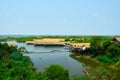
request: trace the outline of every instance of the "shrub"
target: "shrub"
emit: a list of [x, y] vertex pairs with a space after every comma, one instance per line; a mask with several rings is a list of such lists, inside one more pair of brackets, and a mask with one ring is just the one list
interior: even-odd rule
[[58, 65], [51, 65], [50, 67], [45, 70], [45, 74], [47, 78], [48, 77], [49, 80], [69, 80], [68, 70], [64, 69], [62, 66]]
[[103, 63], [103, 64], [110, 65], [114, 64], [120, 59], [116, 57], [115, 58], [111, 58], [105, 55], [101, 56], [100, 56], [96, 59], [99, 61]]
[[73, 79], [76, 80], [94, 80], [89, 77], [80, 77], [78, 78]]
[[110, 45], [106, 51], [106, 55], [112, 58], [120, 56], [120, 49], [118, 45], [113, 44], [111, 45]]
[[11, 58], [17, 60], [21, 60], [22, 58], [22, 54], [18, 52], [13, 52], [10, 56]]

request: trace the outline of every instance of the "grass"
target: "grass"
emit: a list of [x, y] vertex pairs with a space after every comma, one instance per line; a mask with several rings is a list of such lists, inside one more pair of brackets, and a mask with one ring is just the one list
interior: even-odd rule
[[[84, 67], [90, 67], [90, 69], [94, 69], [98, 67], [103, 67], [107, 70], [113, 75], [115, 75], [115, 78], [112, 80], [119, 80], [120, 78], [120, 71], [117, 71], [119, 70], [111, 67], [112, 66], [107, 66], [99, 62], [95, 59], [93, 59], [89, 56], [82, 56], [79, 54], [72, 54], [69, 56], [83, 64]], [[79, 56], [81, 57], [76, 57]]]

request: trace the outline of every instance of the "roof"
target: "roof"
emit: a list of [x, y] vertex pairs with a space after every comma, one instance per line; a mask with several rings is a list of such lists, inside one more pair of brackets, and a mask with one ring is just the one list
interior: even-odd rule
[[15, 44], [8, 44], [8, 46], [13, 47], [17, 47], [17, 45]]
[[120, 38], [116, 38], [116, 40], [120, 42]]
[[113, 41], [116, 40], [119, 42], [120, 42], [120, 37], [117, 37], [112, 39]]
[[33, 44], [35, 42], [31, 41], [26, 41], [26, 44]]
[[58, 44], [64, 45], [65, 44], [64, 39], [60, 39], [52, 38], [45, 38], [43, 39], [35, 39], [31, 42], [29, 41], [25, 42], [27, 43], [40, 44], [57, 44], [60, 45]]
[[71, 45], [70, 43], [71, 47], [76, 48], [80, 48], [84, 46], [87, 46], [85, 47], [90, 48], [90, 43], [71, 43]]
[[45, 38], [43, 39], [34, 39], [34, 42], [64, 42], [64, 39], [60, 39], [50, 38]]

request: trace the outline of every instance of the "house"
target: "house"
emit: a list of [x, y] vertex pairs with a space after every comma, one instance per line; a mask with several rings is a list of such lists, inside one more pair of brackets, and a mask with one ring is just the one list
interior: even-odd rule
[[26, 41], [26, 44], [29, 45], [33, 44], [35, 42], [31, 41]]
[[120, 44], [120, 37], [115, 37], [117, 38], [113, 38], [111, 42], [115, 44]]
[[8, 46], [13, 47], [17, 47], [17, 45], [15, 44], [8, 44]]
[[74, 52], [78, 52], [85, 51], [89, 49], [90, 49], [90, 43], [72, 43], [70, 44], [71, 48], [71, 51]]
[[64, 46], [65, 44], [64, 39], [50, 38], [45, 38], [41, 39], [35, 39], [32, 41], [26, 41], [26, 44], [32, 44], [36, 46], [41, 46], [39, 45], [44, 46]]

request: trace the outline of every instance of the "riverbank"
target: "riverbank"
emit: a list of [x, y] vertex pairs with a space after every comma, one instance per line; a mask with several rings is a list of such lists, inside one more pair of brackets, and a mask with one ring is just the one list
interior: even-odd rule
[[107, 66], [99, 62], [95, 59], [94, 59], [89, 56], [83, 56], [79, 54], [72, 54], [69, 56], [76, 60], [82, 63], [85, 68], [90, 69], [89, 71], [93, 71], [92, 70], [97, 68], [98, 67], [102, 67], [109, 71], [109, 73], [112, 75], [109, 77], [114, 78], [111, 80], [119, 80], [120, 78], [119, 74], [120, 76], [120, 71], [119, 73], [118, 69], [115, 68], [110, 66]]

